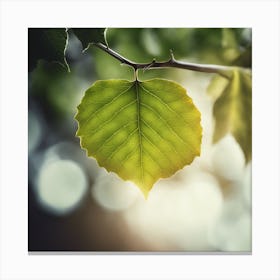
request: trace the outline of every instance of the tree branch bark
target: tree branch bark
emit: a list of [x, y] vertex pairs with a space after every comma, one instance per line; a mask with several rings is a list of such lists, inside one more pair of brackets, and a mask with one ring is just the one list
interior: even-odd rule
[[174, 56], [170, 49], [170, 57], [169, 61], [157, 62], [155, 58], [151, 63], [137, 63], [126, 58], [121, 55], [107, 46], [101, 43], [95, 43], [94, 45], [100, 49], [104, 51], [122, 63], [131, 67], [134, 68], [135, 71], [139, 69], [143, 69], [168, 68], [175, 68], [184, 69], [201, 72], [210, 73], [214, 73], [219, 74], [227, 78], [231, 78], [231, 71], [235, 68], [230, 66], [213, 65], [207, 64], [200, 64], [192, 63], [177, 61]]

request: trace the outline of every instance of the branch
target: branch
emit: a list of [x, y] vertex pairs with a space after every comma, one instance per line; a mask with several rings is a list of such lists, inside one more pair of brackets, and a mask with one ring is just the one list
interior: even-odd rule
[[169, 68], [177, 68], [190, 70], [194, 71], [219, 74], [227, 78], [230, 78], [230, 71], [235, 67], [216, 65], [191, 63], [178, 61], [174, 57], [173, 53], [170, 49], [170, 60], [162, 62], [158, 62], [154, 59], [149, 63], [137, 63], [127, 59], [115, 51], [111, 49], [107, 46], [101, 43], [95, 43], [94, 45], [107, 53], [118, 60], [123, 64], [127, 65], [135, 69], [135, 70], [142, 69]]

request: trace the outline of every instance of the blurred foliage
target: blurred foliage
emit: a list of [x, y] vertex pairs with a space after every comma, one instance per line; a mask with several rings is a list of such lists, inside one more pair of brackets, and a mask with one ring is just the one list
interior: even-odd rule
[[[125, 57], [139, 63], [146, 63], [150, 62], [155, 58], [159, 61], [169, 60], [170, 56], [170, 49], [172, 49], [177, 60], [186, 60], [199, 63], [229, 65], [246, 67], [251, 68], [251, 30], [240, 28], [227, 28], [223, 29], [219, 28], [108, 28], [106, 35], [109, 47], [116, 51]], [[102, 51], [91, 46], [90, 51], [94, 60], [97, 74], [100, 79], [118, 78], [133, 79], [133, 71], [126, 66], [121, 67], [119, 62]], [[179, 69], [152, 69], [144, 72], [140, 70], [140, 75], [145, 79], [157, 77], [170, 78], [171, 75]]]
[[[145, 28], [125, 28], [119, 29], [109, 28], [107, 32], [107, 40], [110, 47], [119, 52], [129, 59], [139, 62], [148, 62], [155, 58], [159, 60], [167, 60], [170, 56], [169, 50], [172, 49], [177, 59], [193, 57], [200, 63], [211, 63], [227, 65], [235, 65], [236, 60], [242, 55], [249, 51], [247, 59], [250, 61], [251, 40], [251, 34], [250, 29], [234, 28], [227, 28], [223, 29], [219, 28], [153, 28], [149, 29]], [[242, 66], [246, 67], [250, 67], [250, 63]]]
[[232, 78], [228, 80], [220, 76], [215, 76], [207, 91], [216, 98], [213, 110], [214, 117], [216, 121], [213, 139], [215, 143], [228, 133], [231, 133], [242, 148], [247, 162], [251, 160], [252, 146], [252, 84], [251, 71], [240, 68], [236, 68], [233, 72]]
[[76, 111], [76, 107], [86, 87], [82, 79], [73, 72], [67, 73], [60, 65], [56, 64], [49, 63], [43, 62], [39, 62], [36, 70], [31, 73], [29, 97], [35, 99], [40, 105], [44, 111], [47, 116], [53, 119], [59, 119], [64, 117], [70, 114], [73, 115]]

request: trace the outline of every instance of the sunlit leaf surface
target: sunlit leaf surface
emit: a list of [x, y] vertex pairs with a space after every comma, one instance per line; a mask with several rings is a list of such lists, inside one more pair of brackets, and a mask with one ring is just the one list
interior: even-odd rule
[[81, 103], [78, 107], [78, 112], [76, 116], [79, 126], [77, 133], [81, 140], [81, 146], [87, 150], [88, 155], [96, 158], [100, 166], [104, 167], [109, 171], [117, 173], [122, 179], [132, 181], [140, 188], [146, 197], [154, 184], [159, 178], [167, 178], [186, 165], [191, 163], [196, 156], [200, 155], [202, 129], [200, 125], [200, 113], [194, 105], [191, 98], [186, 94], [186, 90], [177, 83], [162, 79], [154, 79], [145, 81], [110, 80], [98, 81], [87, 90]]
[[237, 67], [233, 72], [231, 77], [225, 84], [225, 78], [219, 77], [215, 77], [209, 89], [211, 95], [218, 97], [214, 105], [213, 112], [216, 123], [215, 125], [214, 138], [213, 137], [214, 143], [218, 141], [228, 133], [232, 134], [241, 147], [244, 153], [247, 162], [251, 160], [252, 152], [252, 85], [251, 72]]

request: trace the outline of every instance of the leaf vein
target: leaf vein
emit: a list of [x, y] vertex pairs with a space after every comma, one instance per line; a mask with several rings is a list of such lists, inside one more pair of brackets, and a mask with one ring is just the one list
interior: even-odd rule
[[190, 123], [189, 123], [173, 109], [163, 100], [155, 94], [151, 92], [152, 91], [146, 89], [143, 85], [140, 85], [142, 89], [150, 95], [157, 99], [158, 100], [164, 105], [172, 112], [178, 116], [179, 118], [179, 120], [181, 120], [189, 127], [191, 127]]
[[[141, 133], [142, 137], [146, 139], [146, 141], [147, 141], [155, 148], [163, 155], [169, 160], [169, 157], [164, 153], [156, 146], [155, 145], [144, 133]], [[164, 174], [164, 172], [165, 168], [161, 165], [148, 153], [147, 153], [150, 158], [152, 158], [152, 159], [160, 169]]]
[[107, 120], [98, 125], [95, 129], [87, 131], [89, 132], [85, 134], [82, 135], [87, 136], [93, 134], [101, 128], [99, 127], [101, 127], [108, 123], [115, 118], [115, 116], [119, 114], [122, 111], [137, 101], [135, 100], [132, 101], [126, 105], [115, 112], [110, 119]]
[[162, 137], [160, 133], [146, 122], [143, 118], [142, 121], [148, 128], [152, 130], [164, 141], [169, 144], [169, 145], [173, 150], [176, 154], [180, 156], [179, 152], [174, 147], [170, 142], [171, 141], [168, 141]]
[[105, 142], [103, 142], [96, 152], [97, 153], [103, 148], [101, 147], [105, 147], [103, 146], [110, 141], [120, 130], [126, 127], [131, 125], [131, 123], [135, 123], [135, 120], [131, 121], [130, 121], [124, 125], [120, 127], [108, 138], [107, 138]]
[[135, 130], [131, 132], [128, 136], [119, 146], [119, 147], [108, 156], [107, 160], [113, 157], [123, 146], [124, 145], [125, 145], [134, 133], [139, 129], [137, 127]]
[[[108, 103], [106, 103], [102, 106], [96, 111], [93, 111], [93, 112], [87, 119], [84, 124], [84, 125], [88, 124], [86, 123], [95, 116], [97, 116], [95, 115], [106, 107], [111, 104], [115, 101], [121, 96], [125, 93], [129, 91], [133, 86], [132, 84], [132, 86], [125, 90], [120, 93], [115, 97]], [[88, 105], [92, 104], [95, 102], [91, 102], [93, 103], [87, 104]]]
[[140, 155], [140, 180], [143, 185], [143, 179], [144, 175], [143, 168], [142, 149], [142, 141], [141, 132], [141, 128], [140, 117], [141, 119], [140, 110], [140, 106], [141, 104], [139, 90], [139, 85], [140, 85], [138, 81], [135, 82], [136, 91], [137, 109], [137, 114], [138, 132], [139, 145]]
[[181, 140], [184, 144], [189, 144], [185, 141], [184, 140], [179, 134], [178, 136], [178, 134], [169, 124], [166, 120], [161, 117], [160, 115], [155, 109], [148, 105], [142, 102], [141, 105], [145, 107], [151, 111], [155, 114], [162, 120], [164, 121], [164, 122], [167, 126], [172, 133], [173, 131], [174, 136], [175, 134], [177, 138]]

